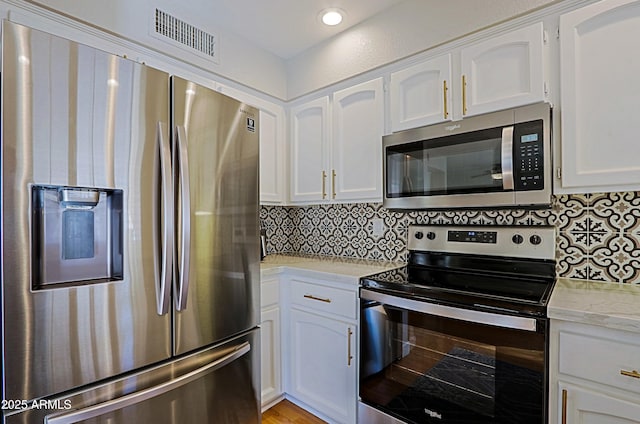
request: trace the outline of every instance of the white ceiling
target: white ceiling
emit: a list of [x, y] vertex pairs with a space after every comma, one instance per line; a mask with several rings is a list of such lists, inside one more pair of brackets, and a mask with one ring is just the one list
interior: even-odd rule
[[[210, 19], [216, 26], [223, 27], [284, 59], [290, 58], [356, 24], [404, 0], [242, 0], [202, 0], [208, 3], [207, 9], [214, 12]], [[329, 8], [338, 8], [347, 13], [340, 25], [329, 27], [321, 23], [318, 17], [320, 11]]]

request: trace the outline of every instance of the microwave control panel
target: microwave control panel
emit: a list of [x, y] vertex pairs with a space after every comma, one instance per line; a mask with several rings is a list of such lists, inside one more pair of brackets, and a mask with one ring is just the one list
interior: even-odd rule
[[543, 124], [542, 120], [516, 124], [514, 127], [514, 153], [514, 185], [516, 191], [539, 190], [544, 189], [544, 149]]

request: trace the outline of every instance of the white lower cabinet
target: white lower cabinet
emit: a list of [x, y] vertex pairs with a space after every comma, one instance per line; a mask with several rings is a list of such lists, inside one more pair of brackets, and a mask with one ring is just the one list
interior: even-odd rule
[[558, 423], [569, 424], [636, 424], [640, 423], [640, 404], [622, 400], [608, 395], [604, 393], [573, 385], [560, 383], [559, 389], [561, 409]]
[[597, 326], [551, 320], [550, 360], [550, 407], [549, 424], [640, 424], [640, 334]]
[[284, 344], [285, 354], [285, 390], [288, 397], [308, 408], [325, 420], [334, 423], [355, 424], [357, 405], [357, 328], [358, 298], [357, 285], [342, 284], [333, 281], [303, 278], [294, 275], [288, 280], [286, 301], [287, 307], [285, 320], [288, 333]]
[[282, 395], [281, 369], [280, 340], [280, 308], [276, 307], [261, 311], [261, 361], [262, 365], [261, 370], [261, 390], [262, 406], [265, 407], [278, 400]]
[[347, 283], [337, 280], [311, 278], [289, 271], [276, 277], [272, 275], [261, 279], [261, 343], [262, 409], [266, 410], [284, 397], [308, 410], [330, 423], [355, 424], [357, 407], [358, 309], [358, 287], [357, 280]]
[[290, 369], [291, 386], [287, 392], [338, 423], [355, 423], [356, 405], [355, 325], [345, 322], [296, 309], [291, 309]]
[[261, 282], [261, 372], [261, 393], [262, 407], [267, 408], [281, 399], [283, 395], [281, 357], [281, 325], [279, 295], [279, 279], [269, 279]]

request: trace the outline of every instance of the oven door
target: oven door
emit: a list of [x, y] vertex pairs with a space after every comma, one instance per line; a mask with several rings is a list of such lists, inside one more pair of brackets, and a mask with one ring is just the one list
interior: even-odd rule
[[[361, 288], [360, 378], [359, 396], [367, 411], [375, 410], [409, 423], [446, 423], [539, 424], [545, 423], [547, 399], [546, 372], [547, 320], [498, 314], [446, 306], [384, 294]], [[368, 422], [393, 422], [369, 415]]]

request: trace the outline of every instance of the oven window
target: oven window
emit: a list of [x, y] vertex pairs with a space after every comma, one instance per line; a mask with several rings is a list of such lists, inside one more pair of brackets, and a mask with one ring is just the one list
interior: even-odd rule
[[451, 423], [540, 424], [544, 422], [546, 399], [545, 347], [544, 320], [539, 320], [542, 332], [531, 332], [497, 327], [445, 318], [397, 308], [375, 302], [363, 300], [361, 312], [361, 357], [360, 394], [362, 401], [378, 409], [412, 423]]
[[501, 127], [469, 134], [447, 137], [442, 139], [417, 142], [386, 147], [387, 197], [403, 197], [503, 191], [501, 152], [502, 145]]

